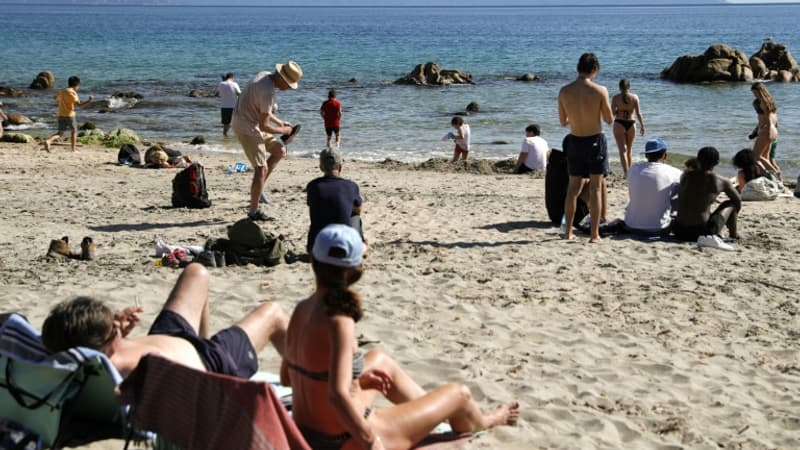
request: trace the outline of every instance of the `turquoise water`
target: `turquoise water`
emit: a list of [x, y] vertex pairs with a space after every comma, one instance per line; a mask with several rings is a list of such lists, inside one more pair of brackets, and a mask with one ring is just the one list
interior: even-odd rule
[[[703, 52], [709, 44], [725, 43], [752, 55], [768, 36], [800, 53], [800, 34], [795, 30], [800, 5], [734, 6], [463, 8], [353, 8], [30, 6], [4, 5], [0, 23], [5, 39], [1, 52], [0, 85], [25, 87], [39, 70], [53, 70], [60, 88], [72, 74], [82, 77], [81, 96], [94, 95], [98, 104], [79, 112], [79, 121], [91, 120], [104, 129], [129, 126], [146, 138], [175, 144], [199, 134], [206, 135], [211, 150], [238, 151], [236, 143], [222, 140], [216, 98], [189, 98], [188, 91], [197, 88], [213, 91], [222, 73], [233, 71], [242, 85], [255, 73], [291, 58], [299, 62], [306, 73], [299, 90], [279, 94], [280, 117], [305, 126], [291, 151], [305, 155], [323, 148], [325, 140], [318, 109], [330, 87], [335, 87], [344, 106], [343, 149], [351, 158], [417, 161], [450, 153], [450, 145], [438, 139], [449, 130], [449, 116], [473, 100], [480, 103], [482, 112], [466, 120], [472, 125], [475, 156], [497, 158], [515, 155], [526, 124], [538, 122], [551, 145], [558, 148], [566, 130], [558, 126], [556, 98], [559, 87], [573, 78], [578, 55], [593, 50], [602, 61], [598, 81], [615, 93], [618, 80], [626, 76], [641, 99], [648, 135], [664, 137], [676, 153], [691, 154], [704, 145], [715, 145], [727, 157], [751, 143], [746, 137], [756, 124], [748, 84], [683, 86], [660, 80], [657, 75], [679, 55]], [[779, 159], [794, 167], [800, 159], [799, 118], [800, 84], [768, 85], [779, 105], [780, 127]], [[391, 83], [427, 60], [472, 73], [476, 85], [433, 88], [398, 86]], [[3, 99], [7, 110], [27, 114], [39, 122], [32, 132], [46, 135], [55, 125], [55, 107], [50, 93], [39, 93], [30, 98]], [[140, 103], [107, 103], [111, 93], [132, 90], [145, 96]], [[535, 72], [544, 80], [537, 83], [520, 83], [513, 79], [525, 72]], [[112, 106], [111, 113], [100, 114], [99, 107]]]

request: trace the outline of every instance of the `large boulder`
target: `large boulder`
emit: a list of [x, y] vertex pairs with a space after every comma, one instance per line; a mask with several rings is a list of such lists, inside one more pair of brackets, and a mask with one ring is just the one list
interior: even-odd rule
[[28, 96], [27, 92], [22, 90], [4, 86], [0, 86], [0, 97], [4, 96], [5, 97], [19, 97]]
[[21, 114], [12, 113], [7, 114], [8, 118], [7, 122], [11, 124], [11, 125], [15, 125], [32, 124], [33, 120]]
[[529, 82], [540, 81], [540, 77], [537, 75], [533, 73], [524, 73], [524, 74], [517, 78], [517, 81]]
[[120, 98], [139, 99], [143, 99], [143, 95], [139, 93], [131, 91], [132, 92], [116, 92], [111, 96], [114, 97]]
[[752, 81], [753, 73], [750, 67], [748, 58], [743, 52], [722, 44], [711, 45], [702, 55], [687, 55], [677, 58], [673, 64], [662, 71], [661, 77], [673, 81], [681, 83], [693, 83], [723, 81]]
[[794, 81], [795, 75], [791, 72], [787, 70], [780, 70], [777, 72], [777, 76], [772, 80], [776, 81], [786, 83]]
[[38, 74], [31, 83], [30, 88], [40, 90], [53, 88], [55, 84], [55, 78], [51, 71], [43, 71]]
[[798, 68], [797, 62], [786, 47], [782, 44], [767, 41], [763, 43], [760, 49], [753, 56], [758, 58], [763, 61], [767, 69], [779, 71], [784, 70], [796, 73]]
[[429, 62], [424, 64], [418, 64], [411, 73], [395, 81], [395, 84], [419, 85], [433, 85], [440, 86], [454, 84], [473, 84], [472, 79], [472, 74], [455, 70], [442, 69], [434, 62]]

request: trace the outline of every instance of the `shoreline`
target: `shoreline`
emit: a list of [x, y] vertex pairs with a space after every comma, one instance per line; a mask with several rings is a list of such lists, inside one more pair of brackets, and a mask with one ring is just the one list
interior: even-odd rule
[[[800, 380], [798, 319], [800, 282], [796, 275], [796, 256], [799, 252], [797, 198], [745, 203], [740, 218], [741, 239], [729, 253], [682, 244], [607, 237], [601, 245], [590, 245], [586, 236], [567, 243], [550, 224], [544, 206], [544, 182], [540, 177], [393, 169], [374, 163], [347, 162], [342, 175], [359, 183], [365, 201], [363, 219], [370, 250], [365, 275], [356, 288], [364, 298], [365, 316], [357, 331], [393, 355], [426, 390], [451, 380], [467, 383], [482, 408], [517, 399], [522, 405], [520, 424], [483, 433], [466, 448], [659, 449], [666, 447], [708, 447], [791, 448], [798, 441], [797, 414]], [[243, 217], [251, 174], [224, 174], [225, 167], [235, 162], [231, 155], [207, 154], [197, 158], [205, 165], [212, 207], [205, 210], [170, 209], [171, 181], [177, 170], [140, 170], [114, 165], [117, 150], [88, 146], [77, 152], [31, 153], [31, 147], [0, 143], [0, 187], [7, 195], [0, 224], [0, 279], [4, 309], [24, 313], [37, 330], [53, 303], [77, 295], [96, 295], [119, 307], [130, 306], [138, 295], [145, 309], [143, 326], [151, 324], [179, 273], [154, 264], [154, 241], [159, 238], [174, 244], [202, 244], [210, 237], [224, 237], [226, 226]], [[308, 264], [296, 263], [267, 268], [249, 266], [211, 269], [211, 331], [226, 325], [265, 298], [278, 301], [287, 311], [312, 292], [313, 278]], [[308, 218], [303, 187], [320, 174], [315, 160], [289, 158], [281, 163], [268, 181], [273, 221], [264, 223], [265, 230], [285, 234], [294, 247], [304, 249]], [[98, 247], [96, 261], [53, 262], [44, 257], [49, 241], [67, 234], [76, 242], [91, 235]], [[620, 217], [628, 197], [624, 180], [613, 177], [609, 187], [609, 217]], [[277, 372], [279, 362], [273, 350], [260, 353], [260, 370]], [[93, 443], [91, 449], [119, 448], [118, 440]]]

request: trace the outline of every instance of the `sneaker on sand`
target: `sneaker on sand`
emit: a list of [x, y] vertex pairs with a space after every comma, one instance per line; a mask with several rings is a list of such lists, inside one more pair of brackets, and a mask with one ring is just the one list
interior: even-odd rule
[[272, 218], [267, 215], [263, 210], [259, 209], [256, 210], [248, 213], [248, 217], [252, 220], [257, 221], [265, 221], [272, 220]]
[[709, 235], [705, 236], [700, 236], [697, 241], [698, 247], [704, 247], [713, 248], [730, 251], [735, 250], [732, 246], [724, 242], [723, 239], [716, 235]]
[[271, 202], [265, 192], [262, 191], [262, 192], [259, 199], [259, 203], [268, 205], [272, 203]]

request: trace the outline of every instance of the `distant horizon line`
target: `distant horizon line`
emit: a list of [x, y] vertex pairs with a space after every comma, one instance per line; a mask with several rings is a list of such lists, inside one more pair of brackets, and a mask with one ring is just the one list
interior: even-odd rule
[[205, 8], [222, 7], [245, 8], [316, 8], [349, 9], [362, 8], [385, 9], [416, 8], [422, 9], [437, 8], [473, 9], [504, 8], [563, 8], [586, 7], [614, 7], [647, 8], [670, 7], [698, 7], [721, 6], [785, 6], [800, 5], [800, 1], [784, 2], [779, 1], [771, 2], [760, 2], [729, 0], [723, 0], [714, 2], [692, 3], [643, 3], [621, 4], [608, 3], [596, 4], [587, 3], [565, 4], [519, 5], [510, 4], [504, 5], [463, 5], [441, 4], [413, 5], [334, 5], [330, 4], [310, 5], [288, 5], [238, 4], [209, 4], [177, 3], [172, 0], [141, 0], [129, 3], [112, 3], [103, 0], [73, 3], [67, 2], [55, 2], [21, 1], [5, 2], [0, 0], [0, 5], [23, 6], [35, 5], [40, 6], [93, 6], [122, 7], [152, 6], [159, 7], [192, 7]]

